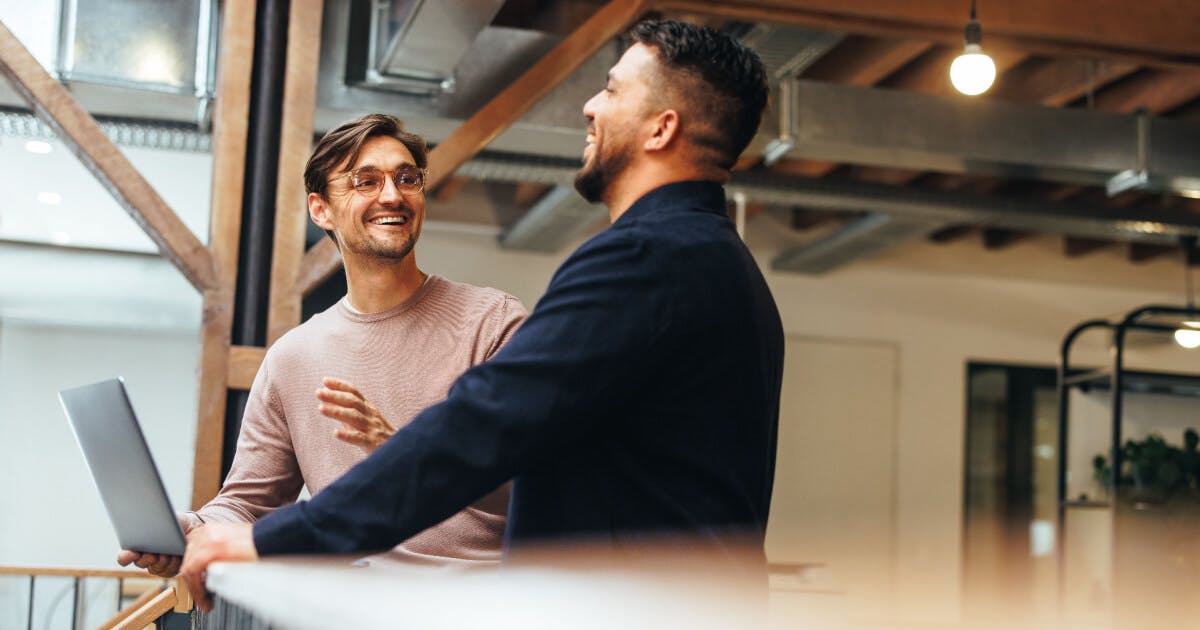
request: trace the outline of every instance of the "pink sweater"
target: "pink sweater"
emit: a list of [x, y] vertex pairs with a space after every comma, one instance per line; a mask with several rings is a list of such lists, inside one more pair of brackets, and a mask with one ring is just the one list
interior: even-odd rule
[[[341, 442], [333, 436], [340, 424], [320, 414], [315, 393], [325, 375], [340, 378], [356, 386], [399, 429], [419, 412], [444, 398], [453, 382], [463, 371], [491, 357], [510, 337], [527, 313], [517, 299], [494, 289], [471, 286], [432, 276], [408, 301], [383, 313], [357, 314], [340, 302], [284, 335], [268, 351], [250, 392], [232, 467], [220, 494], [195, 513], [203, 521], [253, 521], [279, 506], [294, 502], [304, 484], [314, 496], [367, 455], [361, 448]], [[461, 512], [407, 540], [394, 550], [402, 554], [479, 561], [499, 560], [509, 490], [507, 484]]]

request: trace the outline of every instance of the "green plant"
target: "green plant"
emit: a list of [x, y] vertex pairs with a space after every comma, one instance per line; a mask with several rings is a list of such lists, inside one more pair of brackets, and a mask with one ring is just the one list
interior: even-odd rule
[[[1153, 491], [1164, 497], [1183, 487], [1200, 488], [1200, 434], [1190, 428], [1184, 431], [1184, 449], [1168, 444], [1159, 434], [1152, 434], [1140, 441], [1129, 440], [1121, 447], [1122, 465], [1118, 481], [1118, 485]], [[1096, 480], [1108, 487], [1111, 483], [1111, 467], [1105, 455], [1096, 455], [1093, 459], [1093, 472]]]

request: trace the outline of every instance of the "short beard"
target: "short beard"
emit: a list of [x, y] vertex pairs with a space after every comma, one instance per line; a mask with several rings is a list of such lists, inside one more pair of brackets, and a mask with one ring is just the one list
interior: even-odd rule
[[584, 199], [590, 203], [600, 203], [605, 201], [605, 197], [615, 178], [628, 166], [631, 157], [629, 152], [622, 150], [612, 155], [602, 155], [599, 147], [597, 147], [590, 165], [586, 163], [577, 173], [574, 182], [574, 187]]
[[598, 203], [602, 201], [603, 195], [609, 183], [607, 174], [598, 160], [590, 167], [586, 165], [577, 172], [574, 181], [574, 186], [577, 192], [589, 203]]

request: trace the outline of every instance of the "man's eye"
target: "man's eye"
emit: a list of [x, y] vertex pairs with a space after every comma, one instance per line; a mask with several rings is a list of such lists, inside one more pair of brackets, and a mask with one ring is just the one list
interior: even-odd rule
[[421, 181], [421, 172], [414, 170], [405, 170], [403, 171], [399, 171], [396, 176], [396, 180], [398, 184], [407, 185], [418, 185]]
[[372, 188], [376, 186], [380, 180], [380, 175], [375, 172], [359, 172], [354, 178], [354, 185], [358, 188]]

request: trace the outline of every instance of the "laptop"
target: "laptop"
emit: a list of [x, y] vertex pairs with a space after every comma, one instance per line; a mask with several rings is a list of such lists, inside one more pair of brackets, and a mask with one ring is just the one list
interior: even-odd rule
[[118, 378], [60, 391], [59, 398], [80, 446], [114, 528], [121, 548], [160, 554], [183, 555], [186, 542], [126, 392], [123, 379]]

